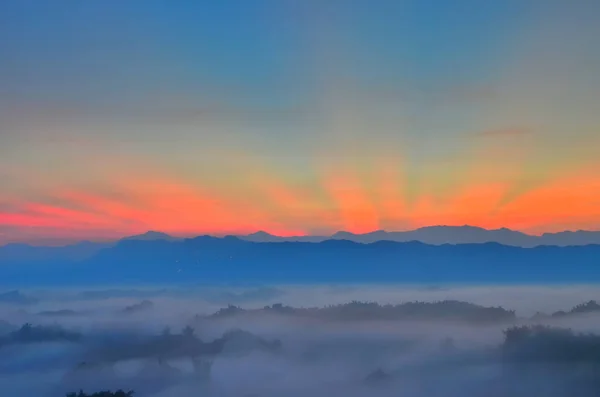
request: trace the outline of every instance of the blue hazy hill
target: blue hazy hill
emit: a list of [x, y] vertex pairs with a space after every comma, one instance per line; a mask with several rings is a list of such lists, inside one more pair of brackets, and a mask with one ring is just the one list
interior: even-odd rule
[[[529, 235], [521, 232], [504, 228], [492, 230], [466, 225], [464, 226], [430, 226], [408, 231], [390, 232], [381, 230], [362, 234], [357, 234], [341, 231], [329, 236], [299, 236], [285, 237], [277, 236], [264, 232], [258, 232], [247, 235], [237, 236], [240, 240], [258, 243], [279, 243], [290, 242], [319, 243], [331, 240], [346, 240], [361, 243], [371, 243], [383, 241], [406, 242], [418, 241], [427, 244], [435, 245], [454, 244], [478, 244], [495, 242], [504, 245], [530, 248], [544, 245], [567, 246], [578, 246], [594, 244], [600, 244], [600, 231], [567, 231], [555, 233], [547, 233], [540, 236]], [[126, 237], [118, 241], [104, 242], [94, 242], [84, 241], [64, 246], [37, 246], [26, 244], [11, 244], [0, 246], [0, 265], [20, 263], [28, 264], [37, 263], [55, 263], [76, 262], [86, 260], [98, 254], [103, 249], [114, 246], [120, 242], [131, 241], [149, 241], [153, 242], [166, 241], [174, 242], [185, 240], [152, 230], [142, 234]]]
[[143, 284], [206, 282], [372, 282], [436, 283], [449, 282], [585, 282], [600, 281], [600, 245], [558, 247], [554, 246], [541, 246], [530, 248], [507, 246], [496, 243], [445, 245], [431, 245], [418, 242], [405, 242], [381, 241], [365, 244], [344, 240], [327, 240], [318, 243], [298, 242], [254, 243], [232, 236], [221, 238], [202, 236], [191, 239], [171, 240], [122, 240], [116, 244], [102, 249], [90, 257], [82, 260], [27, 263], [5, 263], [0, 265], [0, 285], [54, 284]]

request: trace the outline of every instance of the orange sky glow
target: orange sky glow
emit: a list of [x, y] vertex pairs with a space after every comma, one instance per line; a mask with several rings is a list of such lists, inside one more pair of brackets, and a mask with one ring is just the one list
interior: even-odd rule
[[21, 232], [3, 238], [7, 241], [41, 241], [50, 234], [57, 243], [84, 239], [101, 240], [113, 239], [150, 230], [158, 230], [178, 236], [244, 234], [261, 230], [283, 236], [332, 233], [339, 230], [361, 233], [382, 229], [390, 231], [411, 229], [431, 225], [470, 225], [493, 229], [506, 227], [535, 234], [576, 229], [594, 229], [600, 222], [600, 174], [598, 166], [590, 166], [556, 177], [506, 200], [511, 184], [504, 182], [473, 182], [443, 195], [424, 192], [411, 201], [405, 200], [400, 170], [388, 165], [367, 179], [346, 170], [324, 172], [317, 185], [310, 187], [295, 185], [271, 175], [255, 175], [243, 193], [221, 189], [203, 189], [200, 185], [176, 179], [163, 179], [157, 175], [131, 178], [126, 176], [113, 179], [111, 191], [118, 191], [120, 196], [114, 197], [99, 190], [95, 193], [71, 189], [50, 191], [45, 202], [6, 201], [4, 207], [11, 209], [0, 212], [0, 224]]
[[464, 12], [453, 2], [440, 2], [434, 7], [423, 1], [337, 2], [274, 2], [267, 7], [247, 4], [230, 9], [217, 1], [203, 13], [176, 6], [169, 12], [128, 2], [115, 2], [114, 10], [103, 2], [44, 7], [36, 14], [22, 2], [15, 2], [10, 23], [0, 24], [0, 37], [6, 37], [0, 75], [0, 244], [16, 242], [55, 244], [85, 240], [110, 240], [154, 230], [178, 236], [244, 234], [263, 231], [278, 235], [327, 235], [342, 230], [356, 233], [407, 230], [433, 225], [471, 225], [492, 229], [505, 227], [534, 234], [572, 230], [600, 230], [600, 67], [598, 2], [476, 2]]

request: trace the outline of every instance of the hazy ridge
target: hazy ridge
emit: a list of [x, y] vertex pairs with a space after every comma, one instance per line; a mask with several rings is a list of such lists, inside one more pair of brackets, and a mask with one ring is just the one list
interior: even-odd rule
[[0, 284], [7, 285], [116, 283], [263, 282], [399, 282], [422, 283], [453, 282], [583, 282], [600, 280], [600, 270], [597, 266], [597, 259], [600, 255], [600, 245], [565, 246], [541, 246], [526, 248], [502, 245], [498, 243], [432, 245], [419, 242], [379, 241], [367, 244], [343, 240], [330, 239], [318, 243], [298, 242], [255, 243], [231, 236], [222, 238], [203, 236], [190, 239], [125, 239], [83, 257], [47, 254], [34, 257], [6, 255], [6, 246], [0, 259]]

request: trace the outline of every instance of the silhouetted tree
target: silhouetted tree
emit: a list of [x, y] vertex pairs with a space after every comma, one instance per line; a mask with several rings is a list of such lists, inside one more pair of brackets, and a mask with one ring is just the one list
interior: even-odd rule
[[367, 302], [353, 301], [349, 303], [337, 305], [331, 305], [321, 308], [294, 308], [280, 304], [276, 304], [256, 310], [247, 310], [231, 305], [214, 313], [211, 317], [221, 317], [230, 316], [242, 313], [271, 312], [300, 316], [318, 317], [333, 320], [399, 320], [406, 319], [413, 320], [442, 319], [475, 322], [488, 322], [511, 321], [516, 318], [515, 312], [501, 307], [485, 307], [465, 302], [447, 300], [436, 302], [408, 302], [396, 305], [387, 304], [383, 305], [376, 302]]
[[195, 329], [188, 325], [182, 330], [182, 335], [186, 338], [194, 338], [195, 336]]
[[502, 347], [506, 358], [512, 361], [569, 362], [589, 362], [600, 363], [600, 336], [588, 334], [578, 334], [569, 329], [536, 325], [534, 326], [520, 326], [509, 328], [504, 332], [505, 338]]
[[587, 302], [580, 304], [571, 309], [570, 313], [576, 314], [577, 313], [588, 313], [593, 312], [600, 311], [600, 306], [595, 300], [591, 300]]
[[44, 326], [40, 325], [34, 326], [30, 323], [26, 323], [17, 330], [14, 331], [5, 336], [1, 342], [6, 343], [29, 343], [53, 341], [68, 341], [73, 342], [77, 341], [82, 337], [79, 333], [66, 330], [59, 326]]
[[118, 390], [115, 392], [107, 391], [103, 391], [97, 392], [90, 394], [85, 393], [81, 390], [77, 393], [73, 392], [66, 395], [66, 397], [132, 397], [135, 393], [132, 391], [126, 392], [122, 390]]

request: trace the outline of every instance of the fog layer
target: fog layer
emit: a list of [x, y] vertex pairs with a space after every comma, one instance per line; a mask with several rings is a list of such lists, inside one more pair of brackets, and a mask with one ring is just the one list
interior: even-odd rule
[[327, 396], [331, 395], [423, 397], [484, 396], [598, 396], [599, 390], [600, 351], [600, 306], [593, 300], [600, 292], [596, 286], [505, 286], [431, 287], [337, 285], [333, 286], [279, 286], [128, 289], [0, 291], [0, 388], [6, 395], [56, 397], [81, 390], [88, 393], [104, 390], [134, 390], [136, 396]]

